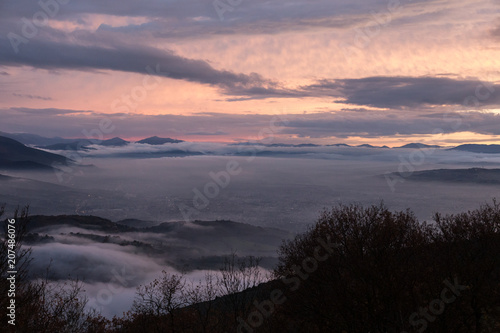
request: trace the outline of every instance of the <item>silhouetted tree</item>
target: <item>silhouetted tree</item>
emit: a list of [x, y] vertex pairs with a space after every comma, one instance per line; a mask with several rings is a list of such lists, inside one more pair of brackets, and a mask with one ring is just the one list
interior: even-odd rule
[[217, 278], [215, 274], [207, 271], [204, 276], [204, 280], [201, 280], [197, 283], [192, 282], [186, 285], [184, 292], [184, 296], [186, 303], [191, 305], [192, 310], [194, 314], [193, 324], [195, 331], [204, 333], [213, 332], [217, 332], [217, 329], [220, 329], [220, 324], [221, 320], [219, 315], [220, 311], [215, 308], [214, 301], [220, 294], [220, 288], [217, 282]]
[[[447, 215], [435, 214], [435, 223], [420, 223], [411, 211], [391, 212], [383, 205], [364, 207], [360, 205], [340, 205], [322, 213], [317, 223], [291, 241], [284, 242], [279, 251], [279, 262], [274, 272], [275, 279], [269, 282], [262, 273], [257, 257], [239, 257], [234, 253], [227, 257], [219, 272], [206, 274], [203, 281], [189, 283], [183, 275], [164, 272], [149, 284], [138, 287], [132, 310], [125, 315], [108, 320], [94, 312], [85, 310], [86, 298], [80, 282], [74, 281], [63, 283], [52, 282], [48, 279], [29, 280], [27, 275], [30, 261], [30, 250], [21, 247], [28, 220], [27, 209], [15, 213], [17, 233], [16, 238], [18, 280], [16, 299], [16, 331], [23, 332], [178, 332], [310, 332], [365, 332], [376, 333], [427, 332], [431, 333], [458, 332], [491, 333], [500, 331], [500, 204], [494, 203], [466, 213]], [[8, 242], [4, 236], [0, 249], [2, 273], [7, 271]], [[6, 298], [0, 298], [1, 311], [5, 316]], [[9, 285], [2, 279], [0, 286], [5, 294]], [[280, 301], [276, 302], [276, 293], [280, 294]], [[0, 206], [0, 217], [4, 210]]]
[[[225, 258], [223, 266], [220, 270], [220, 273], [217, 277], [217, 283], [219, 286], [219, 293], [225, 305], [225, 311], [232, 314], [232, 320], [224, 325], [229, 326], [233, 326], [237, 325], [237, 318], [247, 313], [249, 308], [251, 307], [252, 293], [242, 293], [246, 290], [257, 286], [266, 280], [259, 267], [260, 259], [252, 256], [239, 258], [235, 252]], [[231, 319], [227, 315], [224, 319]]]
[[[359, 205], [340, 205], [322, 214], [317, 223], [305, 233], [286, 243], [279, 249], [280, 261], [274, 275], [282, 280], [287, 302], [279, 309], [286, 319], [293, 320], [299, 332], [390, 332], [414, 331], [441, 332], [493, 332], [499, 325], [500, 250], [499, 233], [500, 210], [495, 201], [494, 206], [486, 205], [475, 211], [446, 217], [436, 214], [436, 224], [420, 223], [410, 211], [392, 212], [382, 205], [365, 208]], [[452, 289], [455, 284], [457, 294], [450, 303], [440, 302], [440, 298]]]
[[444, 216], [438, 213], [435, 218], [439, 231], [435, 236], [435, 241], [439, 248], [439, 266], [442, 270], [441, 274], [451, 279], [453, 275], [460, 277], [460, 283], [468, 288], [452, 306], [455, 308], [453, 321], [457, 324], [455, 330], [461, 327], [463, 332], [497, 332], [500, 324], [500, 204], [494, 200], [492, 204], [484, 205], [478, 209], [464, 213]]

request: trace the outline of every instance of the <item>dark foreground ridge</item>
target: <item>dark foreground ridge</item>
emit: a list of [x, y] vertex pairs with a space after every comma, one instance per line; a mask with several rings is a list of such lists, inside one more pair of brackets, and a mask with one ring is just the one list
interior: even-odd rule
[[[28, 280], [23, 272], [19, 275], [17, 300], [26, 306], [18, 308], [16, 330], [24, 332], [286, 332], [380, 333], [423, 332], [441, 333], [456, 332], [492, 333], [500, 331], [500, 205], [494, 201], [476, 210], [454, 215], [435, 215], [433, 224], [421, 223], [409, 210], [392, 212], [383, 206], [340, 205], [324, 212], [309, 230], [282, 244], [278, 250], [279, 260], [270, 279], [261, 279], [257, 261], [233, 255], [226, 258], [221, 267], [198, 284], [189, 284], [182, 275], [166, 272], [149, 284], [139, 286], [131, 311], [110, 320], [85, 310], [81, 289], [63, 287], [56, 293], [46, 284]], [[54, 227], [58, 237], [89, 240], [118, 245], [122, 242], [147, 252], [155, 245], [144, 239], [134, 244], [125, 236], [137, 234], [167, 235], [170, 242], [176, 243], [188, 229], [204, 234], [208, 240], [227, 227], [231, 230], [259, 231], [254, 227], [241, 225], [230, 221], [190, 222], [173, 222], [141, 228], [139, 220], [123, 220], [127, 225], [89, 216], [17, 217], [23, 243], [27, 237], [22, 232], [24, 223], [31, 223], [27, 234], [40, 233], [39, 245], [55, 241], [47, 234]], [[0, 314], [6, 316], [6, 298], [0, 298]], [[3, 278], [0, 282], [1, 291], [7, 291], [10, 282]], [[72, 233], [61, 234], [69, 225]], [[28, 260], [24, 269], [33, 264]], [[5, 242], [1, 249], [5, 252], [7, 248]]]
[[6, 137], [0, 136], [0, 169], [9, 170], [39, 170], [44, 171], [57, 169], [53, 166], [67, 166], [71, 161], [63, 156], [28, 147], [17, 141]]

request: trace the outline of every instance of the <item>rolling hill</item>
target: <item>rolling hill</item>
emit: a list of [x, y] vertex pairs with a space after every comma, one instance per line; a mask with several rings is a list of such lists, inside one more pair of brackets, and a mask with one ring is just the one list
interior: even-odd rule
[[404, 148], [417, 149], [434, 148], [442, 148], [438, 145], [429, 145], [421, 143], [411, 143], [398, 147], [394, 147], [397, 148]]
[[0, 169], [13, 170], [52, 170], [58, 165], [68, 165], [71, 161], [63, 156], [28, 147], [18, 141], [5, 137], [0, 136]]
[[131, 247], [134, 251], [143, 255], [155, 257], [169, 265], [180, 268], [199, 269], [218, 268], [225, 257], [233, 251], [243, 255], [254, 255], [262, 257], [262, 266], [270, 268], [276, 263], [276, 251], [284, 239], [292, 239], [292, 233], [280, 229], [254, 226], [248, 224], [222, 220], [213, 221], [173, 222], [166, 222], [153, 226], [148, 222], [143, 223], [139, 220], [127, 220], [115, 222], [95, 216], [81, 215], [61, 215], [55, 216], [35, 215], [30, 217], [27, 227], [31, 246], [41, 243], [56, 243], [71, 244], [79, 239], [89, 243], [89, 247], [100, 243], [113, 244], [119, 247]]

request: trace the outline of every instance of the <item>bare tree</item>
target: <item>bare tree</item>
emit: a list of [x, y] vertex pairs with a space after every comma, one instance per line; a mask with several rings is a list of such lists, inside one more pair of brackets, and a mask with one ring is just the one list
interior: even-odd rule
[[236, 327], [237, 319], [240, 316], [244, 316], [252, 306], [252, 302], [255, 296], [251, 289], [258, 286], [260, 283], [265, 282], [265, 277], [259, 265], [261, 259], [251, 256], [239, 258], [235, 252], [232, 252], [231, 255], [225, 258], [223, 266], [220, 270], [217, 280], [218, 288], [224, 304], [224, 312], [233, 314], [231, 322], [225, 322], [226, 327]]
[[160, 278], [153, 280], [149, 285], [142, 285], [137, 288], [136, 298], [133, 303], [133, 311], [137, 314], [149, 317], [154, 317], [158, 318], [168, 316], [170, 320], [170, 328], [171, 332], [176, 332], [175, 311], [187, 305], [183, 296], [184, 290], [186, 283], [183, 274], [172, 274], [162, 270], [162, 275]]
[[191, 282], [187, 284], [184, 293], [185, 302], [193, 308], [196, 315], [196, 319], [198, 331], [201, 330], [203, 333], [212, 332], [218, 327], [219, 320], [217, 314], [214, 304], [214, 300], [219, 296], [220, 292], [217, 283], [217, 278], [213, 272], [206, 272], [203, 280], [198, 281], [197, 283]]
[[[16, 326], [11, 327], [16, 331], [31, 332], [61, 332], [65, 333], [82, 332], [93, 332], [99, 327], [100, 332], [106, 325], [106, 320], [101, 316], [93, 312], [86, 311], [87, 298], [79, 281], [51, 282], [48, 278], [49, 266], [47, 270], [47, 274], [44, 278], [36, 280], [33, 276], [28, 276], [31, 259], [31, 248], [24, 248], [22, 242], [28, 231], [29, 217], [29, 207], [27, 206], [21, 210], [16, 209], [12, 219], [16, 223], [9, 223], [15, 226], [15, 234], [14, 243], [8, 243], [9, 237], [5, 237], [0, 244], [0, 268], [2, 273], [9, 271], [7, 258], [8, 250], [13, 249], [16, 253], [15, 277], [16, 281], [15, 299], [16, 303]], [[1, 314], [5, 318], [5, 311], [8, 298], [0, 296]], [[6, 279], [2, 278], [0, 284], [2, 294], [6, 296], [8, 287], [5, 283]], [[7, 227], [10, 219], [5, 219], [3, 227], [4, 235], [8, 236]], [[0, 207], [0, 218], [4, 213], [4, 207]]]
[[218, 277], [218, 283], [220, 287], [220, 291], [222, 295], [234, 294], [256, 286], [265, 281], [265, 277], [259, 266], [261, 259], [253, 256], [239, 258], [235, 252], [232, 252], [229, 256], [225, 258], [223, 266], [220, 270], [220, 274]]

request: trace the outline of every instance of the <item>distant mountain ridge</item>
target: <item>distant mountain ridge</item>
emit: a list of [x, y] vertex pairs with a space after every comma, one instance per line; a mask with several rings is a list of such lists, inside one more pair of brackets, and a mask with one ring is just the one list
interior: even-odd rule
[[[80, 138], [70, 139], [59, 137], [51, 137], [51, 138], [33, 134], [25, 133], [8, 133], [0, 131], [0, 135], [17, 141], [25, 145], [30, 145], [45, 149], [55, 150], [78, 150], [82, 148], [85, 149], [89, 149], [85, 146], [96, 144], [106, 146], [122, 146], [127, 144], [130, 142], [117, 137], [105, 140], [89, 139]], [[81, 146], [77, 149], [77, 145]]]
[[40, 148], [50, 150], [55, 150], [78, 151], [85, 151], [94, 150], [96, 149], [88, 146], [92, 145], [109, 146], [113, 147], [126, 146], [129, 142], [118, 137], [110, 139], [101, 141], [97, 140], [77, 139], [77, 140], [70, 142], [59, 143], [45, 146], [37, 146]]
[[449, 150], [468, 151], [466, 152], [482, 153], [493, 154], [500, 153], [500, 145], [494, 144], [487, 145], [485, 144], [464, 144], [453, 148], [447, 149]]
[[167, 143], [180, 143], [185, 141], [181, 140], [180, 140], [168, 138], [162, 138], [157, 136], [153, 136], [136, 142], [137, 143], [144, 144], [157, 145], [161, 145]]
[[441, 146], [437, 145], [431, 145], [420, 143], [410, 143], [399, 147], [393, 147], [396, 148], [406, 148], [417, 149], [434, 148], [441, 148]]
[[119, 137], [115, 137], [110, 139], [101, 141], [99, 144], [99, 145], [106, 146], [124, 146], [128, 144], [129, 142]]
[[368, 144], [362, 144], [355, 146], [343, 143], [329, 144], [324, 145], [308, 143], [294, 144], [277, 143], [273, 144], [255, 143], [249, 142], [242, 142], [238, 143], [234, 143], [229, 145], [238, 146], [252, 146], [275, 147], [291, 147], [295, 148], [310, 147], [348, 147], [371, 148], [390, 148], [386, 145], [382, 146], [376, 146]]
[[[110, 139], [101, 141], [93, 140], [82, 139], [69, 142], [60, 143], [44, 146], [39, 146], [39, 148], [51, 150], [62, 150], [81, 151], [85, 151], [94, 150], [96, 149], [88, 146], [94, 145], [110, 147], [119, 147], [128, 145], [130, 142], [119, 137], [115, 137]], [[136, 143], [154, 145], [161, 145], [167, 143], [176, 143], [185, 142], [182, 140], [167, 138], [162, 138], [155, 136], [153, 137], [147, 138], [136, 142]]]
[[[38, 135], [26, 133], [8, 133], [0, 131], [0, 136], [10, 138], [23, 144], [49, 150], [57, 150], [88, 151], [92, 149], [89, 145], [97, 145], [111, 147], [118, 147], [125, 146], [133, 142], [117, 137], [100, 141], [92, 139], [68, 139], [60, 137], [53, 137], [49, 138]], [[391, 148], [385, 145], [380, 146], [369, 144], [350, 145], [343, 143], [326, 144], [304, 143], [270, 143], [268, 144], [260, 142], [240, 142], [228, 144], [231, 146], [257, 146], [273, 148], [304, 148], [327, 147], [367, 148], [414, 149], [445, 148], [449, 150], [464, 151], [476, 153], [480, 153], [493, 154], [500, 153], [500, 145], [496, 144], [464, 144], [451, 148], [430, 144], [414, 142]], [[135, 142], [141, 144], [157, 145], [181, 143], [186, 141], [167, 137], [152, 136]]]
[[[95, 145], [109, 147], [120, 147], [128, 145], [131, 142], [118, 137], [110, 139], [101, 141], [95, 141], [83, 139], [70, 142], [58, 143], [50, 145], [44, 146], [39, 146], [39, 148], [51, 150], [64, 150], [83, 151], [94, 150], [96, 149], [88, 146]], [[184, 142], [183, 140], [179, 140], [168, 138], [162, 138], [155, 136], [135, 142], [138, 143], [152, 145], [161, 145], [167, 143], [177, 143]]]

